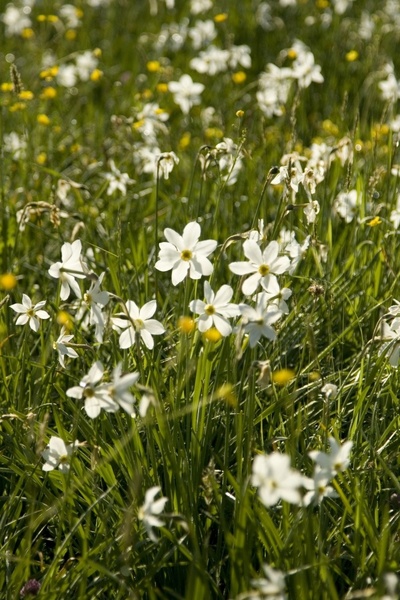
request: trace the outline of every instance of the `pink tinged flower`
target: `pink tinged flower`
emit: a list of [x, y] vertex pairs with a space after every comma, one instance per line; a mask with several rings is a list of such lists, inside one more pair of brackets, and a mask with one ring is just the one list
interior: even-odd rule
[[185, 226], [182, 236], [173, 230], [168, 228], [164, 229], [164, 235], [168, 241], [160, 243], [159, 259], [154, 267], [162, 272], [172, 270], [172, 282], [174, 286], [182, 281], [189, 274], [190, 279], [199, 279], [203, 276], [210, 276], [213, 270], [213, 266], [207, 257], [216, 249], [217, 242], [213, 240], [198, 241], [201, 233], [201, 228], [199, 224], [195, 222], [191, 222]]
[[330, 454], [320, 451], [313, 451], [309, 452], [309, 455], [314, 462], [323, 470], [329, 472], [333, 476], [337, 473], [346, 470], [350, 463], [350, 453], [353, 445], [353, 441], [348, 441], [340, 445], [332, 436], [329, 439], [331, 450]]
[[82, 245], [80, 240], [76, 240], [71, 244], [67, 242], [62, 245], [61, 252], [61, 262], [54, 263], [48, 270], [51, 277], [60, 279], [61, 283], [60, 299], [65, 300], [69, 297], [71, 288], [78, 298], [81, 298], [81, 292], [76, 279], [81, 279], [85, 278], [88, 271], [88, 267], [81, 258]]
[[243, 319], [243, 331], [249, 335], [249, 343], [251, 348], [255, 347], [259, 340], [264, 337], [272, 341], [276, 340], [276, 333], [271, 325], [280, 319], [283, 313], [276, 305], [268, 305], [266, 294], [267, 293], [263, 292], [257, 295], [257, 302], [254, 308], [245, 304], [239, 304], [239, 309]]
[[83, 377], [78, 386], [75, 386], [67, 390], [66, 395], [71, 398], [80, 399], [84, 398], [85, 402], [85, 411], [90, 418], [96, 418], [100, 413], [102, 406], [103, 399], [105, 395], [104, 387], [99, 385], [104, 373], [104, 369], [102, 364], [100, 361], [96, 361], [89, 370], [88, 374]]
[[198, 299], [191, 301], [189, 305], [190, 310], [196, 314], [200, 315], [197, 321], [199, 331], [204, 332], [214, 326], [220, 332], [222, 336], [227, 336], [233, 331], [228, 319], [240, 315], [239, 307], [236, 304], [230, 303], [233, 293], [233, 289], [228, 285], [223, 285], [215, 295], [208, 281], [204, 281], [204, 292], [205, 302]]
[[76, 441], [72, 444], [66, 445], [64, 441], [60, 438], [55, 436], [52, 436], [46, 449], [42, 452], [42, 456], [46, 462], [45, 463], [42, 468], [43, 471], [50, 471], [57, 468], [64, 474], [68, 473], [70, 466], [69, 462], [74, 449], [80, 442]]
[[53, 349], [58, 352], [60, 365], [65, 369], [65, 357], [75, 358], [79, 357], [77, 353], [73, 348], [69, 346], [70, 341], [73, 339], [73, 335], [66, 334], [66, 330], [64, 326], [61, 330], [59, 338], [53, 343]]
[[31, 329], [36, 332], [39, 330], [40, 323], [39, 319], [47, 319], [51, 316], [44, 310], [41, 308], [46, 305], [46, 301], [41, 301], [33, 305], [31, 299], [25, 294], [22, 295], [22, 304], [18, 303], [9, 306], [19, 315], [16, 320], [16, 325], [23, 325], [28, 323]]
[[242, 290], [245, 295], [252, 295], [261, 284], [264, 289], [268, 289], [268, 286], [271, 280], [276, 280], [275, 275], [285, 273], [290, 267], [290, 259], [286, 256], [279, 256], [279, 245], [277, 241], [271, 241], [262, 253], [258, 244], [253, 239], [249, 239], [244, 242], [243, 247], [245, 255], [248, 259], [248, 262], [243, 261], [230, 263], [229, 267], [232, 272], [242, 276], [251, 274], [243, 283]]
[[262, 502], [266, 506], [271, 506], [277, 503], [281, 499], [294, 504], [301, 504], [301, 498], [300, 489], [303, 485], [305, 479], [301, 473], [291, 468], [290, 463], [290, 458], [288, 455], [275, 452], [269, 455], [257, 455], [254, 460], [252, 471], [251, 484], [258, 488], [258, 494]]
[[161, 527], [165, 524], [159, 517], [163, 510], [168, 500], [166, 497], [162, 497], [157, 500], [155, 500], [156, 495], [162, 490], [159, 486], [154, 486], [146, 491], [144, 504], [139, 509], [138, 516], [145, 526], [149, 536], [152, 541], [156, 542], [157, 538], [152, 530], [153, 527]]
[[[120, 349], [125, 349], [129, 348], [137, 342], [140, 338], [148, 349], [152, 349], [154, 345], [153, 335], [160, 335], [164, 333], [165, 329], [159, 321], [151, 318], [154, 314], [157, 306], [155, 300], [148, 302], [140, 309], [133, 300], [126, 301], [126, 309], [130, 319], [126, 318], [125, 314], [121, 313], [116, 317], [112, 318], [113, 325], [117, 330], [126, 329], [121, 334], [119, 340]], [[118, 318], [121, 316], [125, 316], [125, 318]]]

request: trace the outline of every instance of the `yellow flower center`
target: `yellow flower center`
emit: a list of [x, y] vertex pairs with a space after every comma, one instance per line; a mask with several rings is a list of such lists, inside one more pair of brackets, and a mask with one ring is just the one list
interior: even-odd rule
[[212, 315], [216, 313], [214, 306], [211, 304], [207, 304], [204, 309], [204, 312], [208, 315]]
[[144, 324], [143, 320], [139, 319], [135, 319], [134, 321], [133, 319], [133, 323], [135, 330], [139, 331], [144, 328]]
[[269, 274], [270, 270], [270, 268], [268, 265], [264, 264], [263, 264], [259, 266], [258, 271], [262, 277], [264, 277]]
[[190, 250], [183, 250], [181, 253], [181, 259], [185, 261], [189, 261], [192, 259], [193, 255], [192, 251]]

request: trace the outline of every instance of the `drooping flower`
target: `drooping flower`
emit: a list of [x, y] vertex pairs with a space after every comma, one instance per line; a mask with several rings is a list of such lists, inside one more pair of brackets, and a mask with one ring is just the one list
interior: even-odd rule
[[138, 515], [139, 518], [143, 523], [151, 540], [156, 542], [157, 538], [154, 533], [152, 527], [161, 527], [165, 524], [159, 517], [165, 506], [168, 500], [168, 497], [162, 497], [156, 500], [155, 499], [156, 495], [162, 490], [159, 486], [154, 486], [146, 491], [144, 504], [139, 508]]
[[154, 345], [153, 335], [159, 335], [164, 333], [165, 329], [159, 321], [151, 318], [156, 311], [157, 305], [155, 300], [147, 302], [143, 307], [139, 308], [133, 300], [126, 301], [126, 313], [120, 313], [115, 317], [112, 318], [113, 325], [116, 330], [125, 329], [120, 335], [119, 342], [120, 348], [125, 349], [130, 348], [136, 341], [141, 339], [148, 349], [152, 349]]
[[169, 179], [169, 176], [172, 171], [174, 166], [179, 163], [179, 159], [174, 152], [164, 152], [160, 154], [157, 158], [157, 162], [159, 170], [164, 178], [165, 180]]
[[227, 319], [233, 317], [240, 315], [239, 307], [236, 304], [230, 303], [233, 293], [233, 289], [228, 285], [223, 285], [216, 294], [214, 293], [208, 281], [204, 281], [204, 292], [205, 302], [198, 299], [191, 301], [189, 305], [190, 310], [196, 314], [200, 315], [197, 321], [199, 331], [204, 332], [214, 326], [220, 332], [222, 336], [228, 336], [233, 329]]
[[172, 269], [172, 282], [174, 286], [182, 281], [188, 273], [191, 279], [200, 279], [203, 275], [207, 276], [212, 274], [213, 266], [207, 257], [216, 249], [217, 242], [213, 240], [198, 241], [201, 233], [201, 228], [199, 224], [195, 222], [191, 222], [185, 226], [182, 236], [170, 228], [164, 229], [164, 234], [168, 242], [161, 242], [160, 246], [159, 259], [155, 265], [156, 269], [164, 272]]
[[249, 239], [244, 242], [243, 247], [245, 255], [248, 259], [248, 262], [244, 261], [234, 262], [229, 265], [230, 270], [237, 275], [245, 275], [252, 274], [243, 283], [242, 290], [245, 295], [252, 295], [257, 289], [260, 284], [266, 291], [271, 280], [276, 280], [275, 275], [285, 273], [290, 267], [290, 259], [286, 256], [279, 256], [279, 245], [277, 241], [271, 241], [263, 252], [255, 240]]
[[36, 332], [39, 330], [40, 323], [39, 319], [49, 319], [50, 315], [46, 311], [41, 309], [46, 305], [46, 301], [41, 301], [33, 305], [31, 299], [25, 294], [22, 295], [22, 304], [18, 303], [10, 305], [10, 308], [20, 315], [16, 320], [16, 325], [23, 325], [28, 323], [31, 329]]
[[257, 455], [253, 462], [251, 484], [258, 488], [258, 494], [262, 502], [266, 506], [271, 506], [277, 503], [281, 499], [294, 504], [300, 504], [302, 498], [299, 490], [303, 486], [304, 478], [302, 474], [290, 466], [290, 456], [278, 452], [274, 452], [268, 455]]
[[82, 244], [80, 240], [75, 240], [72, 244], [67, 242], [64, 243], [61, 249], [61, 262], [53, 263], [48, 271], [51, 277], [60, 279], [61, 285], [60, 299], [65, 300], [69, 297], [71, 288], [77, 297], [81, 299], [81, 291], [76, 279], [84, 279], [88, 270], [86, 263], [81, 259]]
[[50, 471], [57, 468], [64, 474], [68, 473], [70, 466], [69, 462], [74, 449], [79, 445], [78, 441], [68, 445], [60, 438], [55, 436], [51, 436], [48, 446], [41, 454], [46, 462], [41, 469], [45, 471]]

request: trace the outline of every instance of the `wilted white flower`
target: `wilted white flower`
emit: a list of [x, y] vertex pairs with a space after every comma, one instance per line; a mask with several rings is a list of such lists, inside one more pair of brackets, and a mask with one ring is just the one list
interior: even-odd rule
[[330, 383], [326, 383], [321, 389], [321, 391], [329, 401], [329, 399], [333, 399], [332, 400], [336, 398], [338, 393], [338, 386], [334, 384]]
[[46, 305], [46, 301], [41, 301], [33, 305], [31, 299], [25, 294], [22, 295], [22, 304], [18, 303], [10, 305], [10, 308], [19, 314], [15, 324], [22, 325], [28, 323], [31, 329], [36, 332], [39, 330], [40, 323], [39, 319], [47, 319], [51, 317], [46, 311], [41, 309]]
[[154, 486], [146, 491], [144, 504], [139, 509], [138, 516], [145, 526], [150, 539], [154, 542], [156, 542], [157, 538], [154, 533], [152, 527], [161, 527], [165, 524], [159, 517], [168, 501], [168, 497], [162, 497], [157, 500], [155, 500], [156, 495], [162, 490], [159, 486]]
[[157, 157], [157, 161], [158, 167], [163, 177], [167, 180], [175, 165], [179, 163], [179, 159], [174, 152], [166, 152], [162, 153]]
[[155, 300], [149, 301], [140, 309], [133, 300], [128, 300], [125, 305], [127, 313], [121, 313], [112, 319], [114, 328], [118, 330], [125, 329], [120, 335], [119, 344], [121, 349], [125, 349], [129, 348], [137, 342], [140, 338], [148, 349], [152, 349], [154, 345], [153, 335], [159, 335], [165, 332], [163, 325], [158, 321], [151, 318], [156, 311], [157, 305]]
[[160, 246], [159, 259], [156, 263], [155, 268], [163, 272], [172, 270], [172, 282], [174, 286], [182, 281], [188, 273], [191, 279], [200, 279], [203, 275], [207, 276], [211, 274], [213, 270], [213, 266], [207, 257], [216, 249], [217, 242], [213, 240], [198, 241], [201, 233], [201, 228], [199, 224], [195, 222], [191, 222], [185, 226], [182, 236], [170, 228], [164, 229], [164, 234], [168, 242], [161, 242]]
[[78, 441], [68, 445], [60, 438], [55, 436], [51, 436], [48, 446], [42, 453], [42, 457], [46, 461], [42, 468], [43, 471], [50, 471], [57, 468], [64, 474], [68, 473], [70, 466], [69, 462], [75, 447], [79, 445]]

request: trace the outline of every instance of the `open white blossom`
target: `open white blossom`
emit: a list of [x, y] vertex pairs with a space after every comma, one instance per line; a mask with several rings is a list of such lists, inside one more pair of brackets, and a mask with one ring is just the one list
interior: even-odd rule
[[251, 484], [258, 488], [258, 494], [262, 502], [266, 506], [271, 506], [277, 503], [281, 499], [294, 504], [300, 504], [302, 500], [300, 490], [304, 482], [304, 478], [302, 474], [290, 466], [290, 456], [278, 452], [274, 452], [268, 455], [257, 455], [253, 462]]
[[243, 319], [243, 329], [245, 333], [249, 335], [249, 344], [252, 349], [255, 346], [263, 336], [272, 341], [276, 339], [276, 333], [272, 326], [272, 324], [279, 320], [282, 316], [282, 311], [274, 304], [268, 304], [268, 300], [265, 291], [257, 295], [257, 301], [255, 307], [244, 304], [239, 304], [239, 309]]
[[153, 335], [159, 335], [164, 333], [165, 329], [161, 323], [155, 319], [151, 318], [156, 311], [157, 305], [155, 300], [147, 302], [143, 307], [139, 308], [134, 301], [128, 300], [125, 305], [127, 313], [120, 313], [116, 316], [112, 318], [113, 327], [118, 331], [123, 328], [125, 330], [120, 334], [119, 343], [121, 349], [127, 349], [134, 345], [140, 338], [148, 349], [152, 349], [154, 345]]
[[243, 283], [242, 290], [245, 295], [252, 295], [257, 289], [260, 283], [265, 290], [268, 290], [268, 286], [271, 280], [276, 280], [275, 275], [285, 273], [290, 267], [290, 259], [286, 256], [279, 256], [279, 245], [277, 241], [271, 241], [263, 252], [257, 243], [251, 239], [244, 241], [243, 248], [245, 255], [248, 259], [248, 262], [241, 261], [230, 263], [229, 267], [232, 272], [238, 275], [251, 275]]
[[195, 222], [191, 222], [185, 226], [182, 236], [170, 228], [164, 229], [164, 234], [168, 242], [161, 242], [160, 246], [159, 259], [156, 263], [155, 268], [163, 272], [172, 270], [172, 282], [174, 286], [182, 281], [189, 274], [190, 279], [199, 279], [203, 276], [211, 275], [213, 267], [207, 257], [216, 249], [217, 242], [213, 240], [198, 241], [201, 233], [201, 228], [199, 224]]
[[65, 300], [69, 297], [71, 288], [78, 298], [81, 298], [81, 291], [76, 279], [84, 279], [88, 271], [88, 267], [81, 257], [82, 245], [80, 240], [75, 240], [72, 244], [65, 242], [61, 249], [61, 262], [53, 263], [48, 271], [51, 277], [60, 279], [61, 285], [60, 299]]
[[154, 499], [161, 490], [160, 486], [154, 486], [146, 491], [144, 504], [139, 508], [138, 515], [139, 518], [143, 523], [151, 540], [156, 542], [157, 538], [154, 533], [152, 527], [161, 527], [165, 524], [159, 517], [168, 501], [168, 497], [162, 497], [156, 500]]
[[183, 74], [179, 81], [171, 81], [168, 86], [170, 91], [173, 95], [175, 103], [179, 105], [184, 114], [188, 114], [193, 105], [197, 105], [201, 103], [200, 95], [204, 91], [205, 87], [203, 84], [194, 82], [189, 74]]
[[88, 374], [83, 377], [78, 386], [67, 389], [66, 396], [78, 399], [84, 398], [85, 402], [85, 410], [90, 418], [96, 418], [100, 413], [104, 395], [104, 388], [100, 383], [104, 373], [104, 369], [102, 364], [100, 361], [96, 361], [89, 370]]
[[353, 441], [346, 441], [341, 446], [333, 437], [329, 437], [329, 441], [331, 449], [330, 454], [320, 451], [313, 451], [309, 452], [309, 455], [314, 462], [323, 470], [328, 472], [333, 476], [337, 473], [346, 470], [350, 463], [350, 453], [353, 445]]
[[223, 285], [216, 294], [214, 293], [208, 281], [204, 281], [204, 292], [205, 302], [198, 299], [191, 301], [189, 307], [192, 312], [200, 315], [197, 320], [199, 332], [204, 332], [214, 326], [220, 332], [222, 336], [228, 336], [232, 331], [232, 327], [227, 319], [240, 315], [238, 305], [230, 303], [233, 293], [233, 289], [228, 285]]
[[42, 456], [46, 462], [45, 463], [42, 468], [43, 471], [50, 471], [57, 468], [64, 474], [68, 473], [70, 466], [70, 460], [74, 449], [79, 445], [78, 441], [68, 445], [60, 438], [55, 436], [51, 436], [47, 448], [42, 452]]
[[120, 191], [123, 196], [125, 196], [127, 191], [127, 185], [135, 183], [135, 181], [131, 179], [127, 173], [122, 173], [115, 165], [114, 161], [110, 159], [109, 164], [112, 173], [106, 173], [105, 176], [108, 182], [107, 195], [112, 195], [116, 190]]
[[23, 325], [28, 323], [31, 329], [36, 332], [39, 330], [40, 323], [39, 319], [49, 319], [50, 315], [46, 311], [41, 309], [46, 305], [46, 301], [41, 301], [33, 305], [30, 297], [23, 293], [22, 299], [22, 303], [17, 303], [10, 305], [10, 308], [20, 315], [16, 320], [16, 325]]
[[53, 349], [58, 352], [60, 365], [65, 369], [65, 357], [75, 358], [79, 357], [78, 356], [77, 352], [69, 345], [74, 336], [70, 334], [67, 334], [65, 327], [62, 327], [59, 338], [53, 343]]
[[306, 507], [312, 504], [320, 503], [326, 497], [337, 497], [338, 495], [334, 488], [329, 484], [332, 479], [332, 472], [322, 469], [317, 466], [314, 471], [313, 478], [304, 478], [304, 486], [307, 491], [303, 498], [303, 503]]

